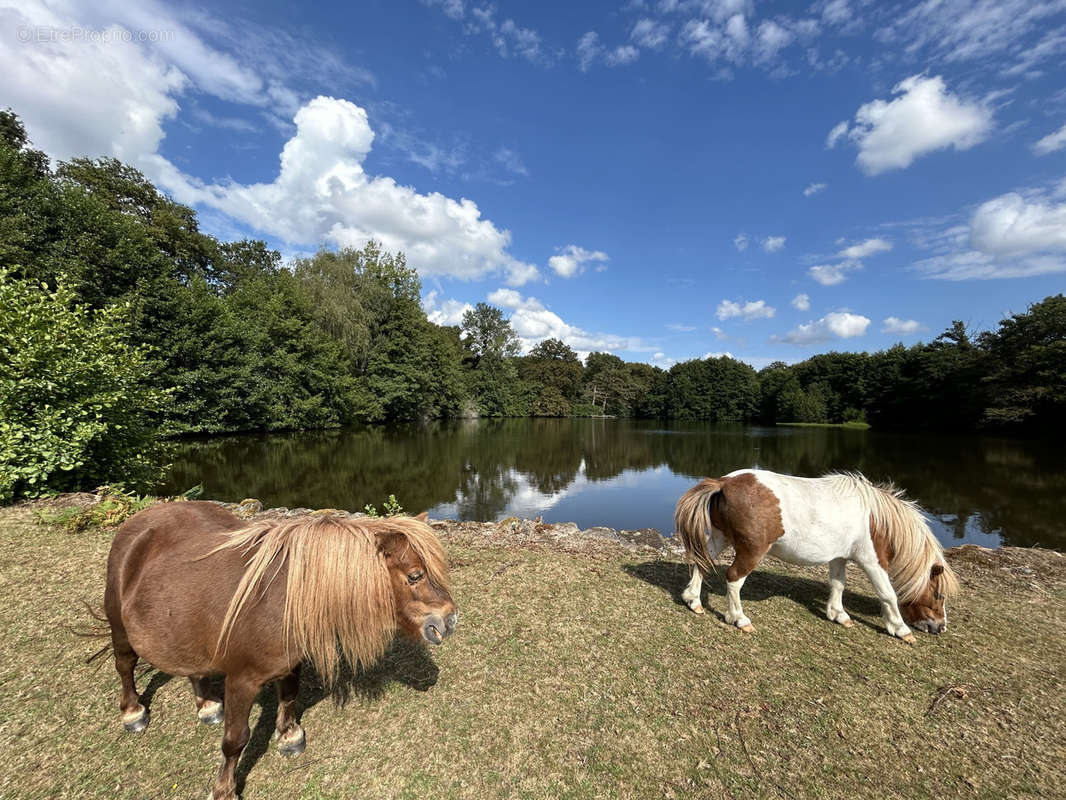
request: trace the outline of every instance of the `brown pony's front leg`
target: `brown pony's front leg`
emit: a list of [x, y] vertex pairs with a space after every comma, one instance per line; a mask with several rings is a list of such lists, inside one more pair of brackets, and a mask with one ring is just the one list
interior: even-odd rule
[[293, 756], [303, 752], [306, 747], [306, 736], [297, 719], [295, 705], [299, 687], [300, 673], [300, 665], [297, 665], [291, 673], [276, 682], [278, 697], [278, 711], [276, 721], [276, 728], [278, 740], [277, 748], [280, 754], [284, 756]]
[[261, 682], [242, 676], [227, 676], [225, 683], [224, 731], [222, 741], [223, 762], [217, 777], [212, 793], [212, 800], [237, 800], [235, 771], [239, 758], [250, 737], [248, 717], [255, 698], [261, 686]]
[[205, 677], [189, 677], [195, 694], [198, 720], [203, 724], [214, 725], [223, 721], [223, 705], [221, 700], [212, 689], [209, 679]]

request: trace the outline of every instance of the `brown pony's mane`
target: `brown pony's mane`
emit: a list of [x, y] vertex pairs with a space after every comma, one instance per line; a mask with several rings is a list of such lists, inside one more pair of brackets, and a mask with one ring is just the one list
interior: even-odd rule
[[869, 512], [871, 528], [887, 539], [891, 556], [886, 570], [900, 601], [906, 603], [914, 601], [929, 584], [931, 567], [939, 563], [943, 568], [940, 586], [945, 595], [949, 597], [956, 595], [958, 590], [957, 578], [944, 557], [942, 548], [930, 529], [917, 503], [905, 497], [903, 491], [891, 484], [880, 485], [874, 484], [861, 474], [844, 472], [830, 475], [837, 483], [838, 489], [855, 493], [862, 498]]
[[427, 579], [447, 590], [447, 568], [441, 543], [431, 528], [422, 521], [406, 517], [352, 519], [322, 516], [294, 520], [259, 522], [225, 535], [228, 539], [206, 555], [233, 548], [249, 555], [246, 567], [224, 618], [216, 647], [218, 652], [223, 651], [240, 613], [260, 599], [284, 566], [288, 564], [283, 625], [286, 648], [293, 646], [302, 659], [310, 660], [328, 685], [336, 679], [340, 659], [337, 644], [350, 664], [368, 666], [381, 658], [396, 629], [397, 612], [387, 564], [378, 547], [377, 534], [391, 532], [403, 535], [424, 564]]

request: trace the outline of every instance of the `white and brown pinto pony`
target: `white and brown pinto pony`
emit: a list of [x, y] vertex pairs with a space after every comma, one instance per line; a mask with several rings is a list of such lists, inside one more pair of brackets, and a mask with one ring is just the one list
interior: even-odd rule
[[831, 474], [820, 478], [802, 478], [756, 469], [742, 469], [720, 478], [706, 478], [683, 495], [675, 508], [675, 525], [692, 563], [691, 578], [681, 597], [695, 613], [703, 613], [700, 596], [703, 576], [714, 569], [713, 560], [727, 544], [733, 546], [736, 556], [726, 572], [727, 601], [726, 622], [747, 631], [755, 630], [741, 607], [740, 592], [746, 578], [767, 554], [798, 565], [829, 564], [830, 593], [826, 611], [828, 619], [850, 628], [853, 624], [842, 604], [847, 561], [857, 563], [867, 574], [881, 602], [883, 618], [889, 633], [910, 643], [915, 642], [910, 626], [931, 633], [942, 633], [947, 627], [945, 599], [957, 592], [958, 583], [917, 504], [907, 499], [895, 488], [875, 485], [858, 473]]

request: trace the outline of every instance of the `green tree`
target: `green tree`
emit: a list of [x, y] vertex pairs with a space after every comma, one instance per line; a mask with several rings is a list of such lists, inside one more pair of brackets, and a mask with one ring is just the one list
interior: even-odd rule
[[74, 293], [63, 284], [53, 290], [0, 269], [0, 502], [53, 490], [92, 488], [102, 483], [120, 482], [145, 489], [161, 476], [162, 454], [151, 415], [164, 405], [166, 395], [150, 387], [146, 381], [149, 365], [143, 349], [129, 344], [129, 307], [119, 305], [96, 311], [76, 301]]
[[998, 330], [982, 335], [980, 343], [987, 353], [989, 366], [984, 382], [989, 393], [988, 406], [984, 413], [984, 423], [997, 426], [1026, 426], [1031, 428], [1060, 429], [1066, 426], [1066, 296], [1059, 294], [1032, 305], [1025, 313], [1011, 315], [1000, 323]]
[[519, 353], [520, 343], [508, 320], [504, 318], [501, 310], [485, 303], [478, 303], [476, 307], [464, 314], [461, 327], [464, 334], [462, 343], [466, 353], [464, 360], [467, 366], [466, 380], [469, 394], [477, 406], [478, 412], [484, 416], [523, 416], [527, 410], [521, 401], [522, 393], [513, 357]]

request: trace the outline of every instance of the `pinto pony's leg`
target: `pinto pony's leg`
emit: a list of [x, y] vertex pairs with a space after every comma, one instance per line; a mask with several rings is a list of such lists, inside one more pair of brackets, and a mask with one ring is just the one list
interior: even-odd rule
[[740, 591], [747, 577], [755, 568], [762, 559], [768, 550], [769, 546], [753, 549], [745, 546], [739, 542], [734, 544], [736, 555], [732, 564], [726, 572], [726, 580], [728, 608], [725, 617], [726, 623], [735, 625], [745, 632], [751, 632], [755, 630], [750, 620], [743, 612], [740, 597]]
[[915, 643], [915, 637], [903, 619], [898, 607], [897, 597], [893, 589], [887, 572], [875, 561], [859, 562], [869, 578], [881, 602], [882, 608], [882, 617], [888, 631], [891, 635], [899, 638], [910, 644]]
[[702, 573], [699, 567], [694, 563], [690, 565], [690, 580], [686, 587], [682, 593], [682, 599], [691, 610], [699, 615], [705, 612], [701, 602], [702, 580]]
[[842, 597], [845, 586], [847, 560], [843, 558], [837, 558], [829, 562], [829, 574], [830, 594], [826, 609], [827, 619], [847, 627], [855, 626], [850, 617], [843, 608]]
[[284, 756], [292, 756], [303, 752], [306, 747], [306, 735], [297, 720], [295, 705], [299, 688], [300, 672], [300, 666], [298, 666], [287, 676], [276, 682], [278, 697], [278, 711], [276, 721], [276, 729], [278, 740], [277, 748], [280, 754]]
[[250, 737], [248, 717], [255, 698], [262, 684], [245, 676], [228, 676], [225, 682], [225, 699], [224, 716], [225, 722], [222, 744], [223, 761], [212, 792], [212, 800], [237, 800], [235, 771], [239, 758]]
[[198, 718], [201, 723], [210, 725], [217, 724], [223, 721], [223, 705], [220, 698], [216, 697], [207, 678], [203, 677], [191, 677], [190, 681], [195, 694]]

